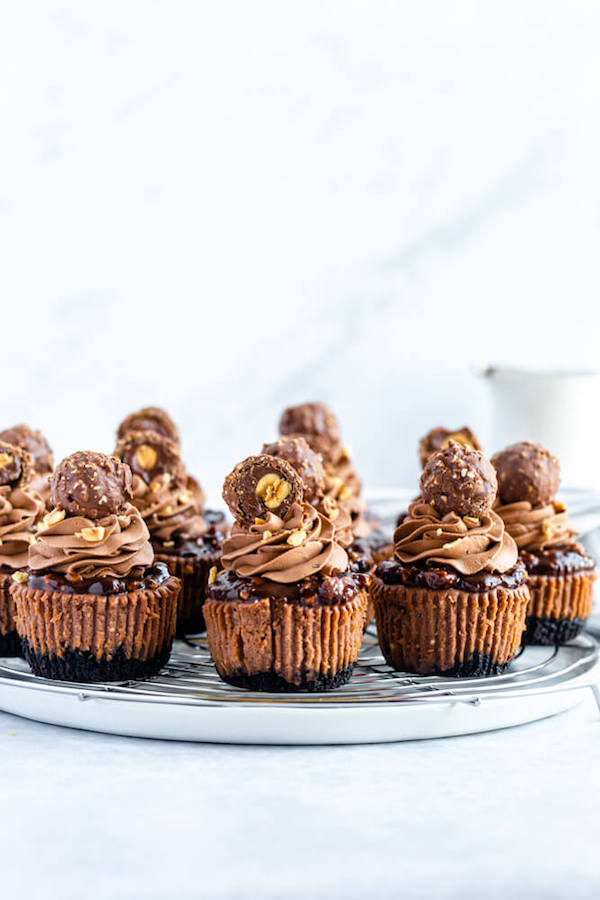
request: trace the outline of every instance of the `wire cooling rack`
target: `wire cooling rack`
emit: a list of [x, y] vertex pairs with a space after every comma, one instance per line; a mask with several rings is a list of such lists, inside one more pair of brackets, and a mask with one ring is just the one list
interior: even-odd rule
[[[170, 660], [158, 675], [146, 680], [91, 684], [61, 683], [34, 676], [22, 660], [3, 660], [0, 664], [0, 705], [2, 685], [9, 683], [32, 687], [41, 692], [67, 692], [82, 700], [109, 695], [115, 699], [201, 706], [213, 705], [235, 707], [257, 704], [281, 708], [300, 707], [324, 708], [416, 703], [421, 704], [460, 702], [477, 705], [486, 699], [532, 696], [543, 693], [577, 689], [582, 686], [578, 678], [593, 669], [599, 658], [598, 643], [585, 633], [564, 647], [529, 647], [522, 650], [502, 675], [479, 678], [449, 678], [395, 672], [386, 663], [378, 646], [375, 626], [371, 624], [367, 630], [351, 682], [333, 691], [320, 693], [258, 693], [234, 687], [220, 680], [210, 656], [205, 635], [193, 636], [176, 642]], [[595, 682], [590, 682], [588, 687], [595, 688]], [[600, 694], [596, 689], [599, 704]]]

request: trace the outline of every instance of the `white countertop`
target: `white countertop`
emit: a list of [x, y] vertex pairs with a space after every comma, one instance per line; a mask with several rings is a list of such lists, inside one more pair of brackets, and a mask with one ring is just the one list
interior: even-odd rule
[[200, 745], [122, 738], [48, 726], [0, 713], [2, 897], [37, 896], [60, 900], [226, 898], [373, 898], [543, 898], [547, 900], [597, 898], [600, 891], [600, 756], [600, 718], [591, 693], [580, 706], [568, 713], [527, 726], [487, 734], [435, 741], [369, 746], [307, 748]]

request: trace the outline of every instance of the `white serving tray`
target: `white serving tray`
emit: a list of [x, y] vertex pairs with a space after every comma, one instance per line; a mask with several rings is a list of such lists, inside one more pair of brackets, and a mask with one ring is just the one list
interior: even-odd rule
[[[176, 740], [253, 744], [326, 744], [371, 743], [451, 736], [492, 730], [530, 722], [565, 711], [578, 703], [591, 689], [600, 707], [598, 644], [588, 633], [562, 648], [527, 647], [501, 676], [490, 678], [459, 679], [418, 676], [393, 672], [385, 663], [378, 647], [375, 627], [367, 630], [351, 683], [335, 691], [321, 694], [272, 694], [248, 692], [224, 684], [217, 675], [203, 636], [176, 642], [171, 659], [159, 675], [146, 681], [92, 685], [55, 682], [33, 676], [23, 660], [0, 660], [0, 710], [47, 723], [121, 735]], [[587, 534], [600, 525], [600, 494], [575, 490], [562, 493], [578, 528]], [[414, 496], [414, 490], [369, 491], [368, 503], [381, 518], [383, 527], [391, 530], [396, 518]]]
[[486, 731], [530, 722], [570, 709], [582, 699], [586, 691], [593, 690], [600, 704], [600, 693], [595, 683], [599, 646], [586, 634], [563, 648], [533, 647], [525, 649], [504, 674], [493, 678], [459, 679], [417, 676], [392, 672], [381, 657], [373, 627], [366, 634], [352, 682], [336, 691], [320, 694], [269, 694], [244, 691], [222, 683], [215, 670], [203, 637], [177, 642], [170, 661], [159, 675], [147, 681], [91, 685], [54, 682], [33, 676], [22, 660], [0, 660], [0, 709], [46, 723], [122, 735], [177, 740], [253, 744], [325, 744], [370, 743], [441, 737]]

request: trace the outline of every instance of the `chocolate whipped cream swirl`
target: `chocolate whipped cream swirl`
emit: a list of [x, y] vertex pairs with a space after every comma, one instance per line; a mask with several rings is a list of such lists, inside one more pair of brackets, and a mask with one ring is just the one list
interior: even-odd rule
[[373, 523], [365, 518], [366, 503], [361, 496], [362, 484], [355, 470], [346, 447], [339, 446], [332, 453], [332, 458], [327, 462], [326, 497], [335, 501], [341, 510], [345, 510], [352, 520], [352, 532], [354, 538], [366, 538], [370, 534], [374, 527]]
[[563, 505], [557, 502], [533, 505], [528, 501], [520, 501], [507, 504], [498, 504], [494, 509], [504, 522], [506, 530], [515, 541], [519, 550], [540, 551], [572, 543], [578, 532], [571, 522]]
[[60, 521], [39, 531], [29, 549], [28, 565], [33, 571], [49, 569], [69, 575], [77, 575], [84, 578], [107, 576], [126, 576], [136, 566], [152, 565], [154, 555], [149, 539], [148, 530], [138, 510], [133, 505], [127, 505], [122, 513], [109, 515], [95, 520], [79, 515], [67, 516]]
[[0, 487], [0, 565], [16, 569], [23, 567], [27, 565], [29, 546], [33, 538], [32, 530], [35, 523], [44, 510], [44, 501], [38, 493], [31, 489], [13, 488], [7, 485]]
[[208, 527], [200, 512], [203, 495], [197, 482], [189, 483], [186, 489], [171, 487], [168, 475], [164, 475], [154, 481], [150, 487], [138, 476], [134, 474], [133, 483], [134, 504], [144, 518], [152, 539], [167, 542], [177, 539], [184, 540], [195, 540], [207, 533]]
[[235, 523], [230, 536], [223, 542], [222, 564], [225, 569], [232, 571], [239, 577], [259, 576], [278, 583], [294, 583], [318, 572], [326, 575], [345, 571], [349, 565], [346, 551], [336, 541], [334, 523], [307, 502], [297, 502], [292, 505], [283, 520], [271, 512], [265, 521], [246, 527]]
[[467, 516], [461, 517], [452, 511], [441, 517], [432, 506], [418, 499], [409, 506], [408, 516], [396, 529], [394, 536], [396, 558], [401, 562], [410, 564], [419, 561], [447, 564], [463, 575], [472, 575], [485, 571], [503, 573], [513, 567], [517, 561], [518, 554], [515, 542], [505, 529], [503, 521], [496, 512], [491, 511], [478, 518]]

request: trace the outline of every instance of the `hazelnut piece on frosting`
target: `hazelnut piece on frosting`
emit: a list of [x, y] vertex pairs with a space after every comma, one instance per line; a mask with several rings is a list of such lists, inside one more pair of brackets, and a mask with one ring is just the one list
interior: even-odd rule
[[491, 461], [496, 470], [498, 483], [498, 494], [502, 502], [507, 504], [522, 501], [529, 501], [532, 505], [549, 503], [554, 497], [560, 485], [560, 461], [539, 443], [524, 441], [509, 446], [493, 456]]
[[278, 441], [264, 444], [261, 453], [286, 460], [291, 464], [302, 479], [304, 492], [304, 499], [308, 502], [312, 503], [322, 498], [325, 491], [326, 482], [325, 471], [321, 455], [313, 451], [305, 439], [299, 435], [284, 435]]
[[187, 478], [186, 469], [180, 457], [180, 451], [178, 446], [172, 439], [153, 431], [133, 431], [128, 433], [121, 439], [117, 443], [115, 454], [129, 466], [134, 474], [142, 478], [145, 483], [149, 485], [167, 476], [169, 483], [172, 487], [185, 487]]
[[481, 445], [473, 431], [467, 425], [453, 431], [443, 427], [438, 427], [431, 430], [419, 441], [419, 456], [422, 468], [424, 467], [427, 461], [433, 453], [445, 448], [451, 439], [468, 449], [481, 450]]
[[53, 468], [53, 455], [49, 443], [40, 431], [34, 430], [23, 424], [19, 424], [0, 432], [0, 440], [21, 448], [31, 455], [32, 466], [34, 471], [38, 474], [50, 473]]
[[132, 497], [132, 479], [130, 467], [115, 457], [92, 451], [77, 451], [61, 461], [56, 468], [51, 478], [51, 497], [54, 507], [72, 515], [80, 515], [93, 519], [99, 519], [105, 516], [122, 512]]
[[223, 488], [223, 497], [236, 520], [241, 524], [247, 526], [254, 524], [256, 519], [265, 519], [271, 512], [283, 519], [292, 504], [303, 500], [303, 487], [301, 477], [290, 463], [284, 459], [264, 454], [257, 456], [252, 456], [237, 464], [225, 480]]
[[146, 407], [130, 414], [120, 424], [117, 431], [117, 438], [121, 439], [128, 433], [132, 431], [152, 431], [169, 438], [177, 444], [179, 444], [179, 433], [176, 425], [166, 411], [157, 407]]
[[282, 414], [279, 424], [280, 435], [302, 435], [313, 450], [322, 454], [326, 458], [330, 455], [333, 449], [339, 446], [341, 439], [339, 423], [331, 410], [322, 403], [307, 403], [286, 408]]
[[462, 517], [467, 516], [477, 518], [491, 511], [497, 492], [496, 474], [492, 465], [480, 451], [469, 449], [454, 441], [450, 441], [447, 447], [435, 453], [427, 462], [421, 476], [420, 483], [423, 500], [434, 507], [440, 516], [453, 512]]
[[20, 447], [5, 441], [0, 441], [0, 485], [5, 486], [18, 487], [16, 486], [25, 487], [30, 481], [33, 473], [31, 455]]

